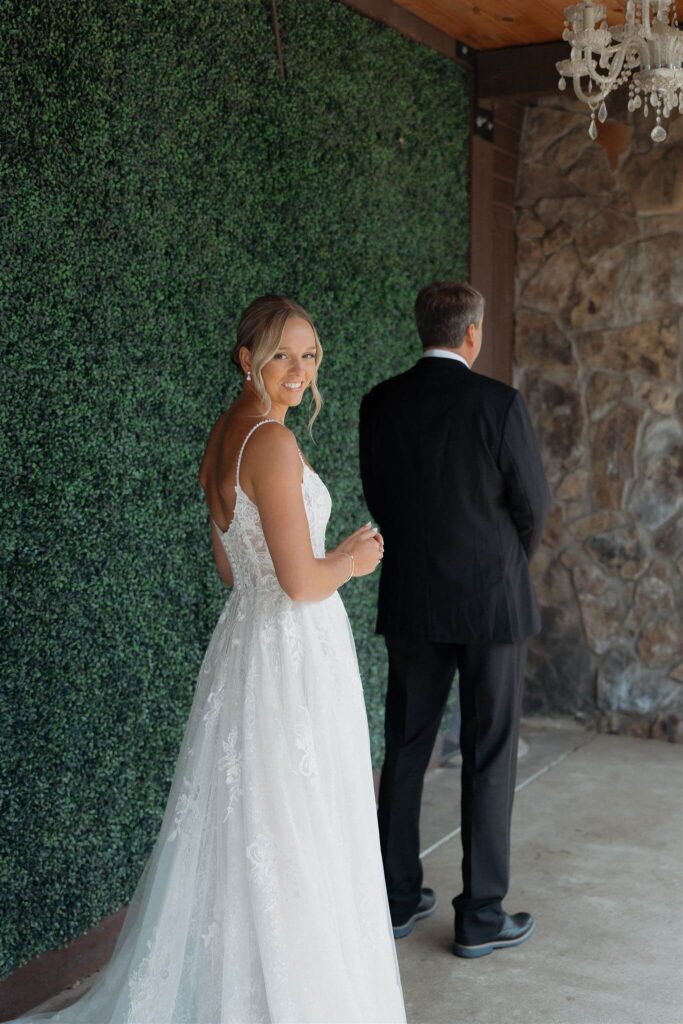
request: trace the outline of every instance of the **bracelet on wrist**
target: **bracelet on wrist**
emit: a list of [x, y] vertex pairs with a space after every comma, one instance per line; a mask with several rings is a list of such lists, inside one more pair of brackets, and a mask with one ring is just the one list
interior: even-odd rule
[[349, 556], [351, 560], [351, 570], [349, 575], [343, 583], [348, 583], [354, 575], [355, 571], [355, 562], [353, 554], [349, 552], [344, 552]]

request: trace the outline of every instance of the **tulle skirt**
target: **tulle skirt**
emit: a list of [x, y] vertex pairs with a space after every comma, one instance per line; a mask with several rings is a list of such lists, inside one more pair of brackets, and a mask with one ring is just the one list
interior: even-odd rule
[[405, 1014], [380, 856], [365, 707], [350, 624], [338, 593], [319, 603], [293, 603], [283, 594], [260, 595], [257, 589], [232, 593], [206, 651], [160, 834], [130, 906], [113, 958], [90, 991], [72, 1006], [56, 1014], [27, 1017], [76, 1024], [248, 1024], [252, 1022], [364, 1022], [404, 1022]]

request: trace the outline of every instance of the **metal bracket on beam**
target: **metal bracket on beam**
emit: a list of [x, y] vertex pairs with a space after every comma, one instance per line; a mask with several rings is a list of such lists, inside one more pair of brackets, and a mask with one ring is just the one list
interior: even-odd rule
[[477, 135], [487, 141], [493, 141], [494, 125], [494, 114], [492, 110], [483, 108], [477, 104], [473, 112], [472, 127], [473, 134]]
[[467, 67], [470, 70], [474, 71], [476, 67], [476, 51], [470, 46], [458, 40], [455, 41], [456, 60]]

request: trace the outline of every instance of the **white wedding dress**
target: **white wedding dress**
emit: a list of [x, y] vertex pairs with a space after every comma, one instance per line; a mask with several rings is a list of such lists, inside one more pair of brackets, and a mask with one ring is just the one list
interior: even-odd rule
[[[91, 990], [69, 1008], [55, 1014], [26, 1017], [75, 1024], [248, 1024], [252, 1022], [363, 1022], [405, 1022], [405, 1013], [385, 890], [376, 818], [365, 707], [350, 624], [338, 592], [319, 602], [293, 602], [279, 586], [261, 526], [258, 510], [238, 484], [242, 454], [252, 429], [246, 437], [238, 458], [235, 515], [229, 528], [221, 537], [233, 571], [234, 587], [217, 624], [204, 659], [159, 837], [131, 904], [113, 957]], [[331, 498], [321, 479], [304, 462], [302, 490], [315, 556], [323, 558]]]

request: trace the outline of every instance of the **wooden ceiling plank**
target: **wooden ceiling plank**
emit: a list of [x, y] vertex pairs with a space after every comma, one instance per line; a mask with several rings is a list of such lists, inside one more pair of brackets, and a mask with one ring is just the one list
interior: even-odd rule
[[443, 0], [396, 0], [400, 5], [477, 49], [489, 49], [555, 38], [561, 35], [563, 20], [562, 6], [555, 9], [554, 0], [550, 0], [547, 10], [542, 6], [523, 6], [515, 0], [498, 0], [494, 3], [482, 3], [462, 2], [455, 6]]
[[[457, 3], [452, 0], [395, 0], [400, 6], [477, 50], [486, 50], [553, 41], [561, 37], [564, 20], [564, 10], [569, 0], [536, 0], [531, 4], [515, 0], [463, 0]], [[608, 24], [613, 24], [624, 20], [625, 0], [602, 0], [606, 3]], [[683, 0], [678, 1], [679, 16], [683, 10]]]

